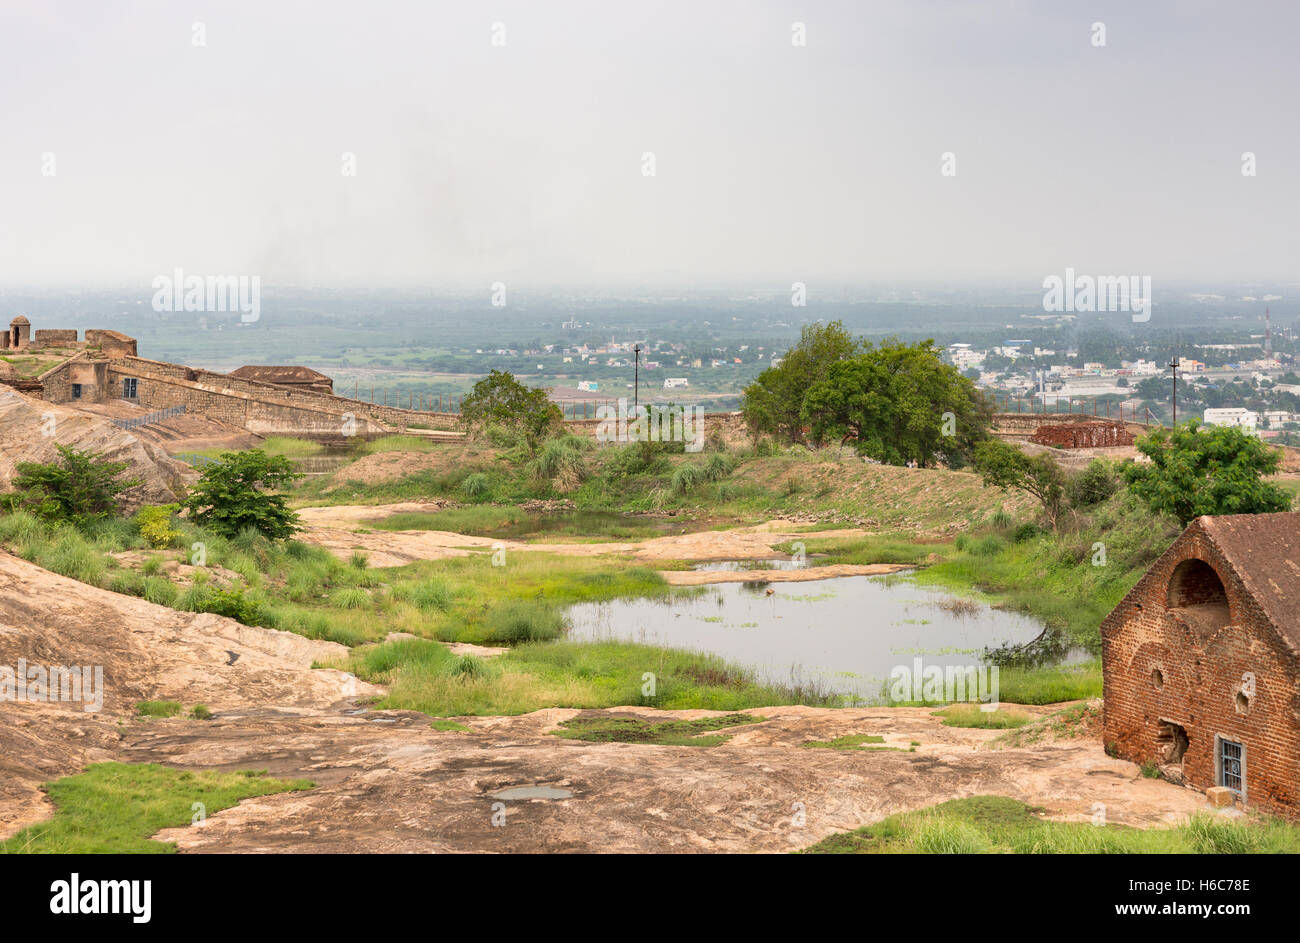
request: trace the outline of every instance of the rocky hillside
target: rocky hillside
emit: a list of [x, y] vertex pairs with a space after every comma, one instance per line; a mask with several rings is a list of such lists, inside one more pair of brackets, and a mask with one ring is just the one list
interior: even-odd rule
[[7, 388], [0, 388], [0, 492], [11, 490], [17, 464], [23, 462], [53, 462], [57, 457], [56, 445], [63, 445], [101, 453], [109, 460], [128, 462], [126, 475], [140, 480], [140, 484], [123, 494], [123, 505], [128, 512], [144, 504], [168, 503], [175, 500], [185, 485], [194, 480], [195, 474], [189, 466], [173, 459], [157, 445], [140, 439], [106, 419], [67, 407], [30, 398]]

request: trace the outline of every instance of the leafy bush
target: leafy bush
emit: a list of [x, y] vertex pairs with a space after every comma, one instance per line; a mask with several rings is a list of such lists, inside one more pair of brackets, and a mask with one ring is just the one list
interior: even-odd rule
[[195, 582], [180, 598], [176, 604], [176, 608], [187, 611], [211, 613], [231, 618], [245, 625], [258, 625], [261, 619], [260, 605], [254, 600], [247, 598], [240, 586], [222, 590], [203, 583]]
[[1110, 463], [1098, 458], [1092, 460], [1086, 468], [1071, 479], [1067, 486], [1067, 496], [1074, 507], [1090, 507], [1106, 500], [1118, 491], [1122, 483]]
[[171, 526], [173, 516], [179, 509], [179, 504], [170, 504], [147, 506], [143, 507], [136, 513], [135, 518], [140, 534], [150, 546], [159, 549], [169, 546], [183, 534]]
[[99, 453], [78, 450], [68, 446], [56, 445], [59, 459], [53, 463], [19, 462], [15, 467], [18, 474], [13, 481], [17, 494], [12, 503], [14, 510], [23, 509], [48, 522], [66, 522], [79, 525], [108, 516], [116, 510], [118, 495], [140, 483], [138, 479], [122, 479], [118, 477], [130, 463], [105, 461]]
[[238, 453], [223, 453], [220, 463], [206, 467], [186, 504], [194, 522], [228, 538], [234, 538], [248, 527], [272, 540], [285, 539], [300, 529], [297, 515], [287, 507], [284, 496], [270, 492], [302, 477], [284, 456], [271, 456], [257, 449]]

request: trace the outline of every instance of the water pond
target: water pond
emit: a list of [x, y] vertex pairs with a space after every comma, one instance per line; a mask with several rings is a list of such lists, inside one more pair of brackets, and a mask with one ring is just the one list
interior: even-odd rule
[[780, 683], [800, 682], [869, 702], [879, 701], [883, 683], [897, 666], [913, 666], [919, 657], [925, 666], [965, 666], [999, 662], [998, 650], [1017, 649], [1044, 636], [1044, 625], [1034, 618], [919, 586], [899, 576], [881, 577], [856, 576], [797, 582], [736, 582], [716, 584], [665, 600], [633, 599], [575, 605], [568, 611], [574, 640], [624, 640], [714, 653], [752, 670], [760, 679]]

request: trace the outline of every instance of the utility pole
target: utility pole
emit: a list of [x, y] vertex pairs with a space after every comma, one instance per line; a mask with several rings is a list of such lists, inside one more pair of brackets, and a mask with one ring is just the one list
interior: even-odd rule
[[1172, 398], [1173, 414], [1172, 425], [1176, 429], [1177, 419], [1177, 371], [1180, 365], [1178, 356], [1175, 354], [1168, 366], [1171, 370], [1172, 374], [1173, 387]]
[[642, 349], [639, 343], [634, 345], [634, 414], [639, 408], [639, 355]]

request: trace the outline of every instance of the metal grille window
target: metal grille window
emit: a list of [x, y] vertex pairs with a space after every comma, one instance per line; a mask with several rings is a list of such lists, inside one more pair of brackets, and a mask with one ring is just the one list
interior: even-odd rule
[[80, 399], [82, 396], [82, 385], [75, 383], [71, 385], [71, 394], [73, 399]]
[[1219, 762], [1220, 784], [1232, 790], [1237, 796], [1244, 796], [1244, 790], [1245, 748], [1241, 743], [1219, 739]]
[[122, 397], [128, 399], [133, 399], [137, 398], [137, 378], [123, 378], [122, 383]]

